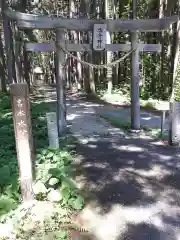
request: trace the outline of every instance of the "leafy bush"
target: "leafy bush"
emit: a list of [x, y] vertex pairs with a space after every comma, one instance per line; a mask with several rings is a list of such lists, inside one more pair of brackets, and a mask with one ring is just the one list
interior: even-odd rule
[[10, 98], [8, 94], [2, 94], [1, 92], [0, 97], [0, 133], [1, 131], [0, 138], [0, 216], [16, 208], [19, 203], [20, 198], [20, 194], [18, 180], [18, 166], [16, 156], [15, 142], [13, 125], [11, 109], [11, 103]]
[[34, 186], [34, 190], [38, 199], [41, 200], [48, 200], [54, 202], [59, 202], [62, 206], [67, 207], [69, 206], [73, 208], [78, 210], [82, 209], [84, 205], [84, 201], [78, 191], [69, 178], [71, 174], [71, 168], [70, 166], [73, 159], [71, 153], [64, 150], [61, 151], [53, 149], [44, 149], [37, 154], [36, 174], [36, 182]]
[[0, 108], [3, 110], [7, 110], [11, 108], [11, 104], [10, 95], [6, 93], [0, 93]]
[[[36, 195], [37, 199], [42, 200], [50, 199], [52, 200], [59, 195], [60, 200], [57, 202], [62, 206], [66, 207], [68, 206], [72, 208], [79, 209], [83, 207], [84, 202], [74, 185], [73, 187], [69, 179], [71, 171], [71, 165], [73, 158], [74, 139], [70, 136], [68, 136], [60, 140], [60, 150], [48, 149], [47, 125], [45, 116], [46, 112], [55, 110], [55, 106], [47, 103], [34, 103], [32, 106], [32, 118], [33, 134], [35, 142], [35, 149], [37, 149], [36, 172], [36, 181], [34, 187], [36, 187], [37, 194]], [[15, 209], [20, 203], [20, 188], [18, 178], [18, 165], [16, 155], [15, 141], [10, 98], [8, 94], [0, 94], [0, 129], [1, 133], [0, 138], [0, 216], [1, 216]]]

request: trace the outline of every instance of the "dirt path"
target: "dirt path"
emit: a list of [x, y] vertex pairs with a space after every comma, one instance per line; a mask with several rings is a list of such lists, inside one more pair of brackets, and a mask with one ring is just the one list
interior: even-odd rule
[[80, 161], [76, 163], [76, 168], [80, 170], [76, 177], [82, 188], [90, 191], [96, 196], [98, 200], [96, 204], [87, 206], [81, 216], [98, 239], [109, 240], [113, 240], [117, 239], [122, 240], [180, 240], [180, 150], [176, 148], [172, 148], [167, 146], [163, 146], [152, 139], [143, 135], [139, 137], [125, 134], [124, 132], [112, 126], [97, 116], [96, 111], [103, 106], [91, 103], [72, 95], [68, 101], [68, 118], [72, 132], [79, 140], [77, 151], [82, 157]]
[[[164, 146], [145, 135], [138, 136], [132, 135], [128, 135], [119, 129], [112, 126], [104, 120], [99, 118], [97, 114], [100, 110], [106, 111], [103, 105], [91, 103], [75, 95], [70, 95], [67, 100], [68, 110], [68, 121], [70, 129], [79, 141], [76, 151], [82, 156], [76, 162], [76, 167], [79, 171], [76, 172], [76, 180], [81, 187], [95, 195], [97, 201], [89, 204], [80, 216], [89, 228], [99, 240], [180, 240], [180, 150], [172, 147]], [[52, 90], [48, 96], [55, 101], [55, 95]]]

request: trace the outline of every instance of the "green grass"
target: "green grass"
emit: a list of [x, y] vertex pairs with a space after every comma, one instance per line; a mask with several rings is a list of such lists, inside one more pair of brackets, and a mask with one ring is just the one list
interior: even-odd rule
[[[117, 88], [112, 91], [112, 94], [107, 94], [107, 91], [103, 90], [98, 90], [97, 93], [98, 97], [106, 102], [114, 104], [122, 104], [129, 105], [131, 104], [130, 95], [129, 89], [127, 87], [125, 88]], [[164, 109], [168, 109], [169, 105], [169, 102], [167, 101], [163, 101], [155, 99], [144, 99], [140, 98], [140, 106], [148, 109], [159, 110], [166, 108]]]
[[106, 120], [116, 127], [126, 130], [130, 129], [131, 124], [129, 123], [131, 122], [125, 121], [124, 121], [116, 117], [103, 114], [100, 114], [100, 117], [104, 118]]
[[[131, 123], [127, 121], [124, 121], [114, 116], [104, 115], [106, 114], [100, 114], [100, 118], [101, 117], [107, 121], [114, 126], [124, 130], [126, 131], [130, 130], [131, 126]], [[160, 139], [167, 140], [168, 138], [168, 134], [167, 132], [162, 135], [164, 136], [161, 136], [161, 130], [159, 129], [153, 129], [147, 126], [141, 126], [141, 129], [153, 138], [156, 139]]]
[[[46, 118], [45, 116], [47, 111], [55, 111], [55, 106], [51, 103], [33, 103], [31, 111], [32, 115], [32, 123], [33, 135], [36, 152], [36, 164], [35, 168], [36, 174], [36, 178], [34, 184], [34, 191], [36, 195], [36, 199], [42, 201], [51, 201], [59, 205], [60, 208], [80, 210], [84, 207], [84, 199], [71, 181], [72, 163], [75, 156], [75, 140], [72, 136], [67, 134], [66, 137], [60, 138], [60, 149], [57, 150], [48, 148], [48, 142]], [[0, 94], [0, 222], [4, 222], [21, 204], [21, 195], [18, 177], [18, 167], [14, 133], [10, 98], [8, 94]], [[65, 237], [58, 239], [66, 239]]]
[[168, 141], [168, 131], [164, 131], [163, 135], [161, 137], [161, 130], [159, 129], [151, 129], [151, 136], [155, 139], [159, 140], [160, 139], [164, 141]]

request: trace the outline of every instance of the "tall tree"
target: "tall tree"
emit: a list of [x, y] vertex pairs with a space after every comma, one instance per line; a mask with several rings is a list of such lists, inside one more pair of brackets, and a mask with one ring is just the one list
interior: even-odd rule
[[[164, 30], [161, 34], [160, 32], [161, 36], [160, 38], [160, 42], [162, 45], [162, 49], [160, 59], [161, 63], [160, 78], [161, 86], [165, 80], [166, 77], [164, 73], [164, 68], [165, 52], [165, 35]], [[165, 0], [160, 0], [159, 3], [159, 18], [164, 18], [164, 13], [165, 15], [164, 10]]]
[[0, 1], [2, 14], [3, 22], [4, 37], [5, 41], [5, 45], [7, 61], [8, 76], [8, 80], [7, 81], [9, 84], [13, 82], [13, 81], [16, 82], [15, 65], [13, 57], [13, 44], [11, 28], [10, 22], [7, 18], [5, 14], [5, 10], [7, 6], [7, 2], [4, 0], [5, 1]]
[[[84, 67], [84, 76], [85, 74], [84, 81], [84, 86], [87, 93], [90, 94], [95, 93], [95, 86], [93, 70], [92, 68], [85, 66]], [[90, 10], [89, 1], [87, 0], [80, 0], [80, 18], [90, 18]], [[83, 34], [83, 42], [86, 43], [90, 43], [92, 42], [91, 37], [91, 33], [89, 32], [85, 33], [87, 34]], [[85, 61], [90, 62], [94, 61], [93, 60], [92, 56], [92, 52], [89, 52], [89, 53], [85, 55]]]
[[6, 84], [6, 69], [5, 56], [3, 43], [2, 38], [2, 31], [0, 31], [0, 66], [1, 78], [1, 82], [0, 86], [1, 85], [0, 87], [3, 92], [6, 92], [7, 91]]

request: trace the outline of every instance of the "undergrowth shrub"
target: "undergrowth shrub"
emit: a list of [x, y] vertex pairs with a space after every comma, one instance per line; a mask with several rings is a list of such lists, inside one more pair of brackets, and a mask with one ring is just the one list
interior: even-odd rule
[[[60, 148], [57, 150], [48, 148], [47, 126], [45, 114], [49, 111], [55, 111], [55, 106], [48, 103], [34, 103], [32, 106], [32, 126], [36, 152], [36, 160], [35, 164], [36, 174], [36, 179], [33, 188], [35, 193], [36, 199], [42, 203], [47, 202], [54, 206], [54, 204], [60, 208], [62, 212], [65, 209], [72, 209], [79, 210], [83, 208], [84, 204], [84, 200], [76, 187], [71, 180], [72, 162], [73, 162], [75, 141], [70, 135], [68, 135], [60, 140]], [[18, 211], [20, 204], [20, 198], [21, 200], [18, 171], [18, 166], [16, 154], [15, 140], [14, 133], [10, 99], [9, 94], [0, 94], [0, 174], [0, 220], [1, 224], [9, 223], [7, 222], [12, 220], [18, 218], [17, 214], [21, 215]], [[19, 221], [15, 226], [17, 228], [20, 235], [17, 239], [24, 239], [26, 233], [23, 232], [24, 225], [19, 227]], [[62, 230], [63, 231], [58, 232], [58, 238], [52, 238], [55, 239], [67, 239], [67, 232]], [[3, 226], [1, 229], [5, 228], [5, 224]], [[42, 211], [46, 211], [46, 209], [42, 209]]]

